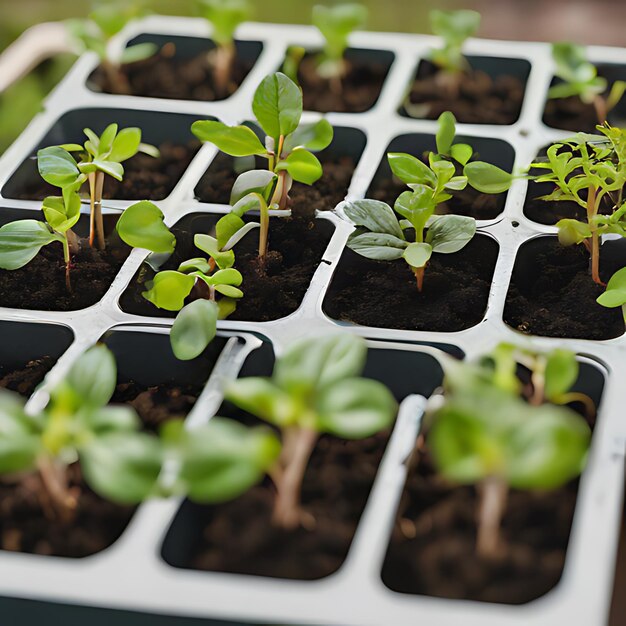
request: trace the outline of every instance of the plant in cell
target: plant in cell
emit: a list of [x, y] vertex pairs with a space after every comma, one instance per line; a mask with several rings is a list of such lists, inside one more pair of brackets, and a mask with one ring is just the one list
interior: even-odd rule
[[603, 306], [609, 308], [614, 308], [621, 307], [624, 319], [626, 323], [626, 268], [622, 268], [611, 276], [606, 286], [606, 290], [597, 298], [597, 302]]
[[353, 31], [365, 27], [368, 15], [367, 7], [354, 3], [346, 3], [330, 7], [319, 5], [313, 6], [312, 23], [321, 33], [325, 41], [323, 49], [318, 58], [317, 70], [320, 76], [330, 80], [330, 88], [337, 93], [341, 93], [342, 87], [342, 79], [345, 75], [346, 71], [345, 51], [348, 46], [348, 38]]
[[600, 248], [602, 235], [611, 233], [626, 237], [626, 203], [623, 198], [623, 189], [626, 182], [626, 131], [606, 125], [597, 126], [600, 136], [579, 133], [572, 138], [554, 143], [547, 150], [546, 155], [529, 166], [541, 170], [540, 174], [531, 178], [537, 182], [551, 183], [555, 187], [551, 193], [539, 198], [548, 201], [572, 201], [584, 209], [586, 220], [580, 221], [572, 218], [562, 219], [556, 224], [560, 243], [566, 245], [584, 244], [591, 257], [591, 277], [598, 285], [604, 285], [600, 276]]
[[[580, 399], [593, 408], [592, 400], [571, 390], [579, 372], [574, 354], [562, 349], [539, 356], [504, 343], [476, 363], [460, 363], [447, 358], [444, 364], [444, 397], [429, 411], [426, 441], [440, 476], [453, 483], [476, 485], [479, 497], [477, 520], [477, 553], [484, 558], [496, 558], [504, 547], [500, 534], [501, 521], [506, 509], [507, 496], [510, 489], [546, 491], [558, 488], [579, 475], [585, 465], [591, 434], [588, 423], [577, 413], [564, 404]], [[533, 367], [530, 385], [523, 385], [515, 373], [520, 360]]]
[[[217, 320], [225, 318], [235, 310], [237, 300], [244, 296], [239, 288], [243, 279], [241, 273], [234, 268], [235, 257], [232, 249], [226, 250], [221, 248], [217, 239], [205, 234], [196, 234], [194, 238], [195, 246], [206, 253], [206, 257], [192, 258], [180, 264], [177, 270], [160, 270], [148, 284], [148, 288], [142, 296], [160, 309], [178, 312], [170, 333], [171, 344], [175, 356], [182, 360], [189, 360], [199, 356], [216, 335]], [[188, 297], [193, 300], [186, 304]]]
[[217, 47], [209, 53], [209, 61], [212, 68], [216, 88], [220, 94], [225, 95], [229, 94], [229, 86], [232, 80], [232, 68], [236, 53], [234, 34], [239, 25], [250, 18], [252, 11], [252, 4], [247, 0], [197, 0], [197, 5], [200, 13], [212, 26], [212, 37]]
[[[109, 124], [100, 136], [88, 128], [84, 129], [87, 140], [83, 145], [73, 143], [47, 147], [38, 151], [37, 158], [39, 173], [46, 182], [60, 188], [77, 190], [87, 181], [89, 186], [90, 206], [90, 233], [89, 242], [92, 247], [95, 243], [102, 251], [105, 247], [105, 237], [102, 213], [102, 198], [105, 176], [110, 176], [119, 181], [123, 180], [124, 172], [123, 162], [129, 159], [139, 152], [158, 158], [159, 152], [155, 147], [141, 142], [141, 129], [132, 127], [118, 130], [118, 124]], [[78, 153], [78, 161], [73, 157], [71, 153]]]
[[[278, 72], [268, 76], [261, 82], [254, 95], [252, 107], [256, 120], [266, 134], [264, 144], [250, 127], [244, 125], [230, 126], [218, 121], [197, 121], [192, 126], [192, 131], [200, 140], [212, 143], [220, 150], [234, 157], [258, 156], [267, 160], [267, 169], [253, 169], [240, 174], [234, 185], [231, 204], [251, 193], [257, 194], [256, 201], [265, 203], [268, 209], [288, 210], [290, 201], [289, 194], [293, 180], [311, 185], [322, 176], [322, 165], [312, 152], [326, 148], [333, 139], [333, 128], [324, 118], [313, 124], [301, 125], [302, 105], [302, 95], [298, 86], [285, 75]], [[267, 248], [261, 250], [263, 257]]]
[[626, 81], [615, 81], [607, 95], [608, 84], [606, 79], [598, 75], [597, 69], [587, 58], [585, 47], [569, 42], [557, 42], [552, 45], [552, 55], [555, 65], [555, 75], [560, 81], [549, 89], [548, 98], [555, 99], [577, 96], [584, 103], [593, 105], [596, 113], [598, 124], [604, 124], [607, 120], [607, 115], [621, 100], [626, 90]]
[[435, 9], [430, 12], [429, 17], [432, 32], [443, 40], [442, 48], [431, 49], [429, 58], [440, 70], [437, 75], [437, 80], [441, 88], [453, 98], [458, 97], [461, 75], [469, 69], [469, 65], [462, 51], [465, 41], [476, 33], [480, 25], [481, 17], [478, 12], [469, 10], [444, 11]]
[[112, 91], [117, 94], [130, 94], [130, 87], [125, 75], [121, 70], [121, 65], [138, 61], [148, 58], [155, 54], [158, 47], [152, 43], [142, 43], [133, 45], [125, 48], [118, 57], [112, 55], [110, 49], [110, 40], [125, 27], [128, 22], [145, 14], [145, 2], [141, 0], [128, 1], [116, 0], [94, 0], [87, 19], [78, 19], [68, 20], [67, 24], [70, 35], [78, 42], [82, 49], [95, 52], [100, 59], [100, 63]]
[[277, 360], [271, 378], [251, 377], [238, 379], [226, 388], [225, 397], [240, 408], [280, 429], [282, 448], [276, 463], [268, 470], [276, 489], [273, 516], [273, 524], [286, 529], [294, 529], [307, 519], [300, 502], [301, 486], [309, 459], [321, 434], [325, 433], [347, 439], [365, 438], [390, 427], [396, 413], [396, 402], [387, 388], [379, 382], [360, 377], [365, 363], [367, 348], [364, 340], [349, 334], [334, 334], [300, 341], [291, 345]]
[[292, 45], [287, 48], [284, 61], [281, 70], [290, 80], [297, 84], [299, 81], [298, 76], [299, 66], [306, 54], [306, 50], [304, 47], [296, 45]]

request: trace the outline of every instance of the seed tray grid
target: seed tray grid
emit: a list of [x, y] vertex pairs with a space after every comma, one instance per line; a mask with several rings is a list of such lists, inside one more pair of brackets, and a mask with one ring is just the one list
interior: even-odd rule
[[[337, 226], [300, 309], [285, 318], [265, 323], [221, 321], [220, 334], [233, 337], [226, 346], [200, 398], [187, 418], [188, 425], [201, 422], [218, 410], [224, 381], [236, 376], [246, 356], [260, 344], [259, 334], [270, 340], [278, 352], [304, 331], [311, 335], [341, 327], [372, 340], [371, 346], [436, 353], [417, 341], [455, 344], [471, 358], [502, 340], [522, 340], [541, 350], [564, 345], [600, 366], [607, 376], [589, 463], [582, 478], [563, 577], [555, 589], [539, 599], [520, 607], [402, 595], [386, 589], [380, 579], [380, 571], [406, 472], [405, 461], [417, 433], [424, 400], [416, 395], [405, 400], [347, 558], [338, 572], [320, 581], [304, 582], [182, 570], [169, 567], [159, 556], [160, 545], [181, 501], [175, 498], [142, 504], [119, 540], [101, 553], [79, 560], [0, 552], [0, 562], [11, 577], [0, 581], [0, 594], [31, 598], [33, 588], [39, 598], [175, 614], [348, 626], [427, 623], [510, 624], [599, 623], [608, 610], [622, 491], [625, 428], [618, 412], [624, 400], [616, 374], [626, 365], [624, 337], [600, 342], [522, 336], [501, 321], [505, 298], [518, 246], [539, 235], [556, 233], [556, 228], [531, 222], [522, 212], [527, 183], [519, 179], [508, 193], [504, 212], [495, 219], [479, 222], [479, 232], [496, 240], [500, 249], [484, 322], [466, 330], [450, 333], [406, 331], [340, 325], [324, 315], [321, 303], [352, 228], [330, 213], [319, 216]], [[45, 109], [0, 160], [0, 187], [62, 114], [83, 107], [105, 107], [190, 114], [235, 123], [251, 120], [250, 98], [261, 78], [280, 67], [287, 44], [296, 42], [312, 49], [322, 42], [314, 28], [246, 23], [237, 38], [263, 42], [261, 55], [235, 95], [215, 103], [97, 94], [86, 87], [86, 80], [98, 62], [92, 54], [84, 54], [49, 98]], [[349, 200], [363, 197], [391, 140], [398, 135], [436, 132], [436, 121], [410, 119], [397, 111], [424, 53], [438, 41], [434, 37], [376, 33], [355, 33], [353, 47], [390, 50], [395, 56], [376, 106], [360, 114], [331, 113], [326, 116], [333, 125], [362, 129], [368, 139], [348, 192]], [[33, 406], [46, 401], [47, 390], [59, 380], [83, 351], [110, 329], [166, 333], [172, 319], [132, 315], [121, 310], [117, 302], [147, 255], [138, 249], [132, 252], [102, 300], [87, 309], [65, 313], [0, 308], [0, 319], [63, 324], [74, 332], [74, 341], [29, 401]], [[515, 169], [525, 166], [545, 144], [569, 134], [545, 126], [540, 119], [553, 68], [548, 44], [470, 40], [466, 53], [526, 59], [531, 65], [520, 119], [510, 126], [458, 124], [458, 136], [493, 137], [508, 142], [515, 149]], [[228, 207], [195, 201], [194, 188], [218, 151], [207, 145], [202, 147], [170, 195], [159, 203], [170, 226], [186, 215], [199, 212], [224, 213]], [[127, 28], [114, 44], [118, 49], [139, 33], [165, 33], [204, 37], [210, 34], [202, 20], [151, 17]], [[591, 46], [590, 57], [595, 62], [626, 63], [626, 50]], [[0, 198], [0, 207], [39, 209], [39, 203]], [[118, 212], [130, 202], [106, 201], [107, 211]], [[319, 113], [306, 112], [304, 120], [318, 119]]]

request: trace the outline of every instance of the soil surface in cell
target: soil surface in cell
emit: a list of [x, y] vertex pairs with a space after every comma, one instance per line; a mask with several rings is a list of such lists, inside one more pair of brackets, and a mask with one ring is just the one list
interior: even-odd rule
[[[472, 217], [478, 220], [487, 220], [496, 218], [503, 211], [506, 194], [486, 194], [478, 191], [468, 185], [464, 190], [452, 192], [452, 199], [438, 205], [436, 213], [440, 215], [449, 214], [462, 215]], [[375, 178], [367, 197], [383, 201], [392, 206], [399, 195], [405, 191], [410, 191], [409, 187], [390, 173], [386, 176]], [[462, 173], [458, 167], [458, 174]], [[423, 159], [427, 164], [427, 159]]]
[[298, 69], [298, 81], [303, 91], [303, 105], [305, 110], [325, 112], [348, 112], [355, 113], [367, 111], [375, 104], [379, 96], [388, 71], [388, 66], [382, 63], [368, 62], [357, 59], [346, 59], [346, 71], [339, 83], [320, 76], [317, 70], [318, 58], [317, 54], [306, 54]]
[[0, 366], [0, 388], [16, 392], [23, 396], [27, 397], [31, 395], [54, 364], [52, 357], [46, 356], [39, 359], [34, 359], [26, 363], [23, 367], [11, 368]]
[[302, 498], [304, 515], [302, 525], [295, 530], [281, 530], [272, 524], [272, 512], [275, 490], [269, 481], [252, 489], [238, 499], [216, 507], [197, 507], [196, 513], [199, 517], [195, 520], [198, 536], [189, 554], [189, 561], [182, 566], [205, 570], [305, 580], [319, 579], [336, 571], [344, 561], [376, 474], [389, 435], [381, 434], [359, 441], [348, 441], [326, 436], [320, 439], [311, 458], [303, 481]]
[[133, 407], [137, 412], [143, 423], [145, 429], [156, 432], [162, 424], [173, 418], [183, 418], [191, 411], [202, 390], [202, 386], [190, 384], [180, 385], [173, 383], [163, 383], [151, 386], [138, 383], [134, 381], [119, 383], [111, 400], [112, 403], [125, 403]]
[[50, 510], [49, 504], [41, 500], [40, 477], [36, 474], [25, 478], [16, 483], [11, 483], [7, 480], [0, 481], [0, 529], [1, 549], [10, 551], [69, 557], [84, 557], [98, 552], [110, 546], [120, 535], [129, 522], [135, 507], [120, 506], [104, 500], [91, 491], [82, 480], [78, 464], [70, 467], [71, 486], [80, 489], [80, 494], [74, 519], [70, 522], [64, 522]]
[[[237, 309], [229, 316], [228, 320], [267, 321], [277, 319], [293, 313], [299, 306], [310, 284], [312, 277], [332, 236], [333, 226], [323, 220], [316, 220], [289, 218], [271, 218], [269, 233], [269, 250], [264, 266], [258, 260], [258, 229], [251, 231], [236, 247], [236, 267], [243, 276], [242, 290], [245, 296], [237, 303]], [[122, 305], [125, 310], [142, 315], [173, 317], [173, 313], [158, 309], [142, 297], [142, 292], [146, 290], [146, 283], [153, 278], [154, 272], [144, 264], [138, 276], [122, 299]], [[183, 260], [207, 255], [193, 246], [193, 234], [174, 229], [178, 242], [175, 254], [161, 269], [176, 269]]]
[[497, 254], [497, 247], [491, 239], [478, 236], [459, 252], [452, 254], [433, 254], [425, 273], [423, 291], [418, 293], [415, 277], [409, 267], [402, 259], [395, 261], [378, 261], [367, 259], [346, 248], [343, 254], [324, 301], [324, 312], [333, 319], [360, 325], [410, 330], [424, 330], [442, 332], [451, 332], [468, 328], [480, 322], [485, 312]]
[[88, 240], [81, 240], [81, 250], [72, 256], [71, 281], [72, 292], [67, 291], [65, 280], [65, 267], [61, 244], [56, 242], [42, 248], [38, 255], [24, 267], [17, 270], [0, 270], [0, 304], [4, 307], [41, 310], [68, 311], [85, 308], [98, 302], [107, 291], [127, 256], [130, 249], [115, 236], [110, 236], [106, 250], [102, 251], [89, 247]]
[[508, 75], [501, 75], [493, 78], [481, 70], [472, 70], [461, 75], [458, 86], [446, 86], [446, 77], [430, 62], [425, 60], [420, 63], [416, 77], [409, 94], [410, 108], [406, 111], [410, 116], [436, 120], [444, 111], [451, 111], [459, 123], [512, 124], [519, 118], [524, 95], [524, 84], [519, 78]]
[[[230, 79], [225, 87], [219, 87], [214, 80], [213, 56], [210, 51], [190, 58], [183, 58], [176, 55], [175, 45], [171, 43], [165, 45], [156, 55], [144, 60], [122, 66], [121, 71], [120, 83], [127, 93], [136, 96], [205, 101], [223, 100], [233, 94], [252, 68], [255, 59], [243, 59], [238, 56], [234, 59]], [[115, 89], [103, 69], [99, 67], [91, 75], [89, 81], [101, 91], [108, 93], [118, 93], [120, 89]]]
[[[311, 186], [295, 182], [289, 194], [291, 202], [290, 206], [295, 215], [306, 215], [313, 216], [316, 210], [322, 211], [331, 210], [345, 198], [356, 166], [355, 160], [349, 156], [333, 156], [321, 154], [317, 155], [323, 167], [323, 176]], [[197, 185], [195, 191], [196, 198], [202, 202], [224, 204], [230, 204], [230, 193], [237, 177], [233, 157], [220, 153], [215, 158]], [[264, 167], [263, 162], [258, 162], [257, 167]]]
[[[170, 194], [186, 170], [201, 145], [198, 141], [193, 140], [185, 144], [165, 142], [158, 146], [161, 155], [157, 158], [139, 153], [123, 163], [124, 177], [122, 181], [118, 181], [109, 176], [105, 177], [103, 198], [130, 201], [137, 200], [162, 200]], [[60, 190], [42, 180], [36, 172], [26, 181], [18, 193], [12, 194], [16, 199], [38, 200], [51, 195], [60, 195]], [[87, 198], [87, 186], [82, 189]]]
[[[521, 247], [507, 296], [504, 312], [504, 320], [510, 326], [525, 333], [544, 336], [578, 338], [602, 340], [616, 337], [624, 333], [624, 321], [619, 308], [611, 309], [599, 305], [595, 300], [605, 289], [592, 281], [589, 271], [589, 255], [583, 246], [562, 247], [556, 239], [546, 237], [536, 243], [527, 254]], [[601, 262], [601, 278], [606, 282], [622, 264], [611, 269]], [[520, 255], [533, 254], [534, 259], [527, 259], [523, 266], [519, 265]]]

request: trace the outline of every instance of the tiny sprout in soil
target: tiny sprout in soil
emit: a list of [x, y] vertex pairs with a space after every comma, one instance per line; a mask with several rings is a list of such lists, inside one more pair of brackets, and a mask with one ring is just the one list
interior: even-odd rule
[[359, 377], [364, 367], [367, 350], [364, 340], [356, 336], [337, 334], [305, 340], [292, 344], [284, 354], [278, 358], [271, 378], [247, 377], [233, 382], [226, 390], [226, 398], [242, 409], [268, 422], [280, 430], [282, 446], [279, 458], [268, 472], [277, 489], [272, 522], [283, 529], [293, 529], [310, 521], [300, 505], [300, 495], [302, 482], [310, 456], [320, 435], [326, 433], [346, 439], [361, 439], [372, 435], [391, 426], [396, 410], [395, 400], [387, 388], [379, 382]]
[[[321, 177], [323, 172], [321, 164], [312, 152], [324, 149], [331, 143], [333, 136], [332, 126], [324, 119], [310, 125], [300, 125], [302, 110], [302, 94], [298, 86], [283, 73], [278, 72], [268, 76], [261, 82], [254, 95], [252, 106], [256, 119], [266, 135], [264, 145], [252, 129], [243, 125], [230, 127], [218, 121], [197, 121], [192, 126], [192, 131], [200, 140], [212, 143], [220, 150], [234, 157], [260, 156], [268, 160], [267, 170], [249, 170], [238, 177], [233, 187], [231, 201], [241, 213], [255, 207], [262, 212], [259, 255], [262, 259], [267, 252], [269, 220], [265, 217], [269, 209], [288, 210], [290, 202], [289, 193], [294, 180], [311, 185]], [[236, 203], [250, 194], [255, 197], [245, 199], [248, 209]]]
[[320, 76], [330, 80], [330, 86], [336, 93], [341, 93], [342, 87], [341, 81], [346, 72], [346, 66], [344, 58], [345, 51], [348, 46], [348, 38], [353, 31], [365, 26], [368, 15], [367, 7], [354, 3], [348, 3], [329, 7], [319, 5], [313, 6], [312, 23], [321, 33], [325, 40], [324, 47], [318, 59], [318, 72]]
[[252, 4], [247, 0], [197, 0], [197, 4], [200, 14], [213, 26], [212, 38], [217, 47], [209, 53], [209, 62], [212, 67], [216, 90], [222, 95], [228, 95], [230, 91], [229, 87], [231, 82], [232, 68], [236, 53], [234, 34], [239, 25], [250, 18], [252, 11]]
[[[45, 181], [54, 186], [66, 189], [78, 190], [87, 181], [89, 185], [90, 205], [90, 234], [89, 241], [92, 247], [95, 243], [102, 251], [105, 247], [105, 238], [102, 215], [102, 197], [105, 174], [119, 181], [123, 180], [124, 170], [122, 164], [140, 151], [157, 158], [159, 153], [155, 147], [141, 142], [141, 130], [137, 128], [125, 128], [118, 131], [118, 124], [110, 124], [99, 137], [89, 128], [83, 129], [88, 140], [82, 145], [73, 143], [44, 148], [38, 151], [37, 156], [38, 166], [40, 174]], [[73, 151], [79, 154], [78, 162], [72, 155]]]
[[130, 93], [130, 87], [126, 78], [120, 70], [120, 64], [136, 62], [147, 58], [155, 54], [158, 47], [152, 43], [144, 43], [131, 46], [124, 49], [119, 58], [112, 58], [109, 49], [110, 40], [122, 30], [128, 22], [143, 15], [145, 2], [138, 0], [131, 1], [113, 0], [94, 0], [92, 10], [86, 20], [68, 20], [67, 24], [70, 35], [86, 50], [95, 52], [98, 56], [113, 93], [125, 95]]
[[555, 75], [562, 81], [551, 87], [548, 93], [548, 98], [555, 99], [576, 96], [585, 104], [593, 104], [599, 124], [604, 124], [607, 120], [607, 115], [621, 100], [626, 90], [626, 81], [615, 81], [607, 96], [606, 93], [608, 86], [606, 79], [598, 75], [597, 68], [587, 60], [585, 47], [567, 42], [559, 42], [552, 45], [552, 55], [556, 66]]
[[562, 245], [584, 244], [591, 256], [591, 277], [597, 284], [604, 285], [600, 277], [600, 251], [601, 235], [610, 233], [626, 237], [626, 203], [623, 198], [623, 189], [626, 182], [626, 131], [606, 125], [596, 127], [602, 136], [590, 135], [580, 133], [573, 138], [552, 144], [547, 150], [547, 156], [530, 165], [547, 173], [532, 177], [535, 181], [553, 183], [556, 187], [550, 194], [539, 198], [548, 201], [572, 201], [582, 207], [586, 214], [586, 221], [571, 219], [562, 219], [557, 224], [559, 240]]
[[[594, 411], [593, 401], [585, 395], [570, 391], [578, 376], [578, 366], [574, 354], [565, 350], [556, 350], [547, 354], [537, 354], [502, 343], [490, 354], [475, 363], [465, 363], [445, 359], [444, 399], [427, 416], [426, 442], [433, 456], [437, 469], [443, 478], [454, 483], [476, 485], [480, 495], [476, 550], [484, 558], [496, 558], [507, 548], [500, 536], [500, 526], [510, 488], [542, 491], [556, 489], [579, 475], [585, 465], [591, 434], [588, 424], [578, 413], [564, 405], [576, 401], [582, 402], [589, 413]], [[530, 371], [530, 382], [523, 384], [517, 374], [518, 364]]]

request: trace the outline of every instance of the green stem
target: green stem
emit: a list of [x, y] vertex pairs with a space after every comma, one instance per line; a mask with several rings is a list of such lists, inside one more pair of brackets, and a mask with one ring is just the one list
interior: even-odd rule
[[70, 276], [70, 264], [71, 260], [70, 255], [70, 248], [67, 233], [63, 233], [63, 251], [65, 266], [65, 278], [66, 288], [68, 293], [72, 293], [71, 281]]
[[489, 476], [478, 485], [479, 501], [477, 538], [476, 549], [478, 555], [484, 558], [492, 558], [497, 556], [501, 544], [500, 535], [501, 520], [505, 510], [508, 493], [508, 486], [502, 478], [495, 476]]

